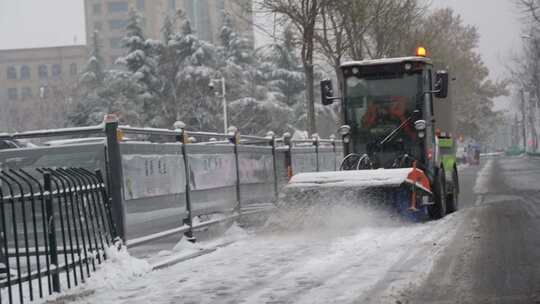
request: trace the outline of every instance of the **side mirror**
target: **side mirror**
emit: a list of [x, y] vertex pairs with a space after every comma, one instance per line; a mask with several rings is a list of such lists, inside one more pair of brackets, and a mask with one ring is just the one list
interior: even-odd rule
[[321, 91], [321, 100], [323, 105], [330, 105], [333, 103], [334, 99], [334, 95], [333, 86], [331, 80], [327, 79], [320, 81]]
[[444, 71], [437, 71], [436, 75], [435, 92], [436, 90], [435, 96], [438, 98], [446, 98], [448, 95], [448, 90], [449, 76], [448, 72], [443, 70]]

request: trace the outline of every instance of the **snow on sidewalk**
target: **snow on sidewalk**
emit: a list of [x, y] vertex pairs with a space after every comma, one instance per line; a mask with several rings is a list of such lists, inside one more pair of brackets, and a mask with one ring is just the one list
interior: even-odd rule
[[374, 222], [351, 229], [328, 232], [313, 230], [290, 233], [262, 233], [244, 236], [232, 244], [207, 255], [164, 269], [147, 273], [143, 271], [141, 277], [131, 277], [127, 280], [122, 279], [106, 289], [101, 285], [89, 285], [86, 289], [98, 287], [93, 293], [74, 299], [73, 303], [325, 303], [334, 302], [341, 303], [370, 302], [374, 299], [386, 299], [393, 304], [401, 289], [420, 284], [430, 271], [434, 259], [453, 235], [458, 225], [459, 212], [439, 221], [420, 224], [400, 223], [390, 220]]

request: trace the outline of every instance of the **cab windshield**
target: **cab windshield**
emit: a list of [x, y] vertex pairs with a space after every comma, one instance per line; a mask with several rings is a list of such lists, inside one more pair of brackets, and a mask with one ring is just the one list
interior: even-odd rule
[[[355, 153], [370, 153], [380, 141], [410, 117], [414, 110], [420, 109], [422, 94], [418, 94], [422, 91], [421, 73], [415, 74], [394, 74], [390, 77], [381, 76], [370, 78], [364, 78], [353, 76], [346, 78], [346, 112], [347, 123], [351, 126], [355, 144]], [[408, 150], [416, 140], [416, 133], [411, 123], [402, 130], [398, 132], [386, 150]]]

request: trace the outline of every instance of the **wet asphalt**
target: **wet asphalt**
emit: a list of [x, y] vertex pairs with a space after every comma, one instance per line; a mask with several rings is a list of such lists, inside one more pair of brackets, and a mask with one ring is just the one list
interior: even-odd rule
[[[457, 232], [445, 250], [440, 254], [426, 280], [421, 285], [406, 291], [397, 303], [540, 303], [540, 158], [522, 157], [498, 157], [491, 160], [483, 159], [481, 165], [461, 168], [460, 173], [461, 194], [459, 215], [460, 223]], [[474, 191], [475, 182], [480, 169], [491, 161], [491, 170], [483, 171], [489, 173], [484, 179], [482, 191]]]

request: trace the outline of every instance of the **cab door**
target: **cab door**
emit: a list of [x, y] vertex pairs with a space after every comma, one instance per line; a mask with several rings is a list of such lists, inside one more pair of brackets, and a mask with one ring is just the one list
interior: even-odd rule
[[429, 171], [433, 172], [435, 166], [434, 161], [437, 156], [435, 129], [434, 109], [433, 102], [434, 99], [432, 91], [433, 91], [433, 82], [432, 71], [431, 67], [424, 69], [423, 74], [423, 93], [424, 99], [423, 112], [424, 118], [427, 126], [425, 132], [424, 149], [425, 159], [425, 163]]

